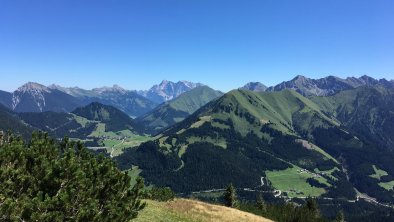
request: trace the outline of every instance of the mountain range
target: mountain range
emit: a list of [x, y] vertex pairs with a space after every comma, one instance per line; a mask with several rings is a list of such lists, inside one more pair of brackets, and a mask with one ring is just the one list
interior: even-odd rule
[[62, 112], [69, 112], [78, 107], [84, 106], [92, 102], [97, 102], [108, 105], [111, 105], [121, 110], [132, 117], [136, 117], [146, 113], [154, 108], [159, 104], [177, 97], [184, 92], [188, 91], [198, 86], [203, 86], [201, 84], [182, 81], [175, 83], [168, 81], [163, 81], [161, 84], [153, 86], [150, 90], [144, 91], [128, 90], [124, 89], [117, 85], [110, 87], [95, 88], [90, 90], [82, 89], [78, 87], [64, 87], [53, 84], [48, 87], [37, 83], [29, 82], [19, 88], [11, 93], [0, 90], [0, 103], [12, 110], [16, 112], [43, 112], [47, 111]]
[[132, 166], [139, 166], [142, 175], [148, 182], [162, 186], [169, 186], [178, 192], [184, 193], [224, 188], [229, 182], [240, 188], [253, 190], [260, 186], [262, 180], [267, 181], [275, 189], [282, 190], [284, 198], [302, 198], [313, 196], [354, 201], [360, 194], [374, 198], [379, 202], [394, 203], [394, 169], [391, 163], [393, 157], [392, 134], [390, 130], [394, 123], [392, 116], [394, 97], [394, 90], [376, 86], [363, 86], [358, 88], [347, 90], [330, 97], [306, 97], [295, 91], [286, 89], [278, 92], [255, 92], [247, 90], [233, 90], [210, 102], [182, 121], [163, 131], [153, 140], [142, 144], [136, 149], [129, 149], [115, 159], [122, 169], [128, 169]]
[[270, 92], [279, 91], [286, 89], [294, 90], [305, 96], [326, 96], [333, 95], [341, 91], [345, 90], [352, 89], [362, 86], [381, 86], [385, 88], [394, 88], [394, 80], [388, 81], [390, 80], [382, 79], [378, 80], [371, 77], [365, 75], [358, 78], [354, 77], [349, 77], [345, 79], [333, 76], [330, 76], [318, 79], [311, 79], [301, 75], [299, 75], [289, 81], [285, 81], [281, 83], [274, 86], [268, 87], [261, 83], [257, 82], [251, 82], [240, 88], [242, 89], [257, 91], [266, 91]]
[[45, 111], [66, 112], [70, 111], [75, 108], [83, 104], [78, 99], [70, 95], [56, 89], [51, 89], [47, 87], [37, 83], [29, 82], [20, 87], [12, 93], [2, 92], [1, 95], [2, 97], [0, 101], [7, 107], [14, 111], [19, 112], [41, 112]]
[[[214, 201], [219, 192], [230, 183], [242, 190], [242, 199], [255, 198], [255, 194], [262, 191], [275, 201], [279, 199], [296, 202], [310, 196], [315, 197], [324, 202], [323, 211], [329, 211], [330, 206], [351, 205], [346, 213], [357, 217], [353, 210], [361, 206], [368, 208], [363, 201], [382, 206], [394, 206], [394, 168], [392, 164], [394, 157], [394, 83], [385, 79], [377, 80], [366, 76], [343, 79], [331, 76], [317, 80], [298, 76], [291, 80], [272, 87], [266, 87], [260, 83], [252, 82], [238, 89], [223, 93], [201, 84], [191, 84], [185, 82], [171, 83], [166, 81], [143, 92], [124, 89], [118, 86], [97, 88], [90, 90], [52, 85], [48, 87], [34, 83], [27, 83], [11, 94], [0, 90], [0, 102], [8, 106], [0, 105], [0, 130], [12, 130], [27, 139], [33, 130], [45, 131], [55, 138], [61, 138], [66, 135], [72, 139], [82, 141], [92, 150], [103, 150], [118, 163], [119, 168], [137, 176], [142, 176], [148, 184], [169, 187], [179, 194], [201, 198], [207, 198]], [[366, 209], [359, 218], [370, 214]]]
[[87, 90], [81, 89], [77, 87], [70, 88], [66, 88], [59, 86], [55, 85], [51, 85], [50, 88], [55, 88], [71, 95], [78, 99], [85, 105], [92, 102], [98, 102], [103, 104], [110, 105], [114, 106], [131, 116], [134, 117], [141, 115], [149, 111], [154, 108], [158, 104], [140, 95], [135, 91], [130, 90], [126, 90], [117, 85], [111, 87], [107, 87], [95, 88], [91, 90]]
[[177, 97], [183, 93], [200, 86], [204, 85], [200, 83], [195, 83], [187, 81], [179, 81], [175, 83], [170, 81], [164, 80], [160, 83], [161, 84], [155, 85], [148, 90], [144, 91], [138, 91], [139, 94], [142, 95], [150, 100], [159, 104], [173, 99]]
[[[104, 87], [88, 90], [77, 87], [64, 87], [53, 84], [48, 87], [37, 83], [29, 82], [20, 87], [12, 93], [0, 91], [0, 103], [12, 110], [16, 112], [43, 112], [47, 111], [62, 112], [69, 112], [78, 107], [84, 106], [92, 102], [98, 102], [104, 104], [113, 106], [121, 110], [133, 118], [141, 116], [151, 111], [163, 102], [167, 102], [176, 98], [183, 93], [200, 86], [204, 85], [200, 83], [194, 83], [186, 81], [173, 82], [164, 80], [160, 84], [152, 86], [149, 90], [127, 90], [117, 85], [110, 87]], [[384, 79], [377, 80], [371, 77], [363, 76], [359, 78], [351, 77], [344, 79], [338, 77], [330, 76], [319, 79], [311, 79], [300, 75], [289, 81], [283, 82], [275, 86], [267, 87], [263, 84], [258, 82], [250, 82], [240, 88], [258, 92], [269, 91], [267, 92], [280, 91], [286, 89], [294, 90], [305, 96], [326, 96], [333, 95], [341, 91], [356, 88], [362, 86], [380, 86], [384, 88], [394, 88], [394, 80], [389, 81]]]

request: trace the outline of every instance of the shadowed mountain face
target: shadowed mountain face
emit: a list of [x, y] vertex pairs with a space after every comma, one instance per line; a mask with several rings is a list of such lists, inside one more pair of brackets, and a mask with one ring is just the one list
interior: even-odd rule
[[67, 88], [55, 85], [51, 85], [52, 88], [55, 88], [74, 96], [81, 100], [85, 105], [94, 102], [98, 102], [104, 104], [113, 106], [121, 110], [130, 116], [134, 117], [139, 116], [153, 109], [157, 104], [133, 91], [124, 89], [116, 85], [112, 87], [107, 87], [95, 88], [91, 90], [86, 90], [75, 87], [71, 88]]
[[64, 112], [68, 112], [83, 104], [80, 100], [72, 96], [60, 91], [55, 89], [51, 89], [45, 86], [35, 83], [29, 82], [19, 88], [11, 94], [3, 93], [0, 94], [2, 98], [1, 101], [9, 108], [14, 111], [19, 112], [38, 112], [49, 111]]
[[75, 109], [72, 113], [78, 116], [80, 116], [93, 121], [99, 121], [106, 124], [106, 131], [119, 131], [127, 129], [132, 129], [132, 119], [128, 115], [117, 109], [111, 106], [105, 105], [95, 102], [94, 102], [86, 106]]
[[394, 89], [388, 89], [381, 87], [371, 87], [365, 86], [352, 90], [348, 90], [340, 92], [332, 96], [326, 97], [312, 97], [311, 99], [315, 102], [327, 113], [334, 116], [359, 137], [379, 145], [379, 146], [393, 151], [394, 149]]
[[157, 107], [148, 113], [134, 120], [144, 132], [150, 134], [157, 134], [162, 130], [175, 124], [183, 120], [191, 114], [209, 102], [223, 95], [223, 93], [214, 90], [206, 86], [200, 86], [182, 94], [178, 97], [168, 102], [162, 104]]
[[12, 102], [12, 94], [8, 92], [2, 91], [0, 89], [0, 104], [4, 105], [5, 107], [9, 107]]
[[194, 83], [186, 81], [179, 81], [175, 83], [170, 81], [164, 80], [158, 85], [154, 85], [153, 87], [146, 91], [139, 91], [139, 93], [154, 102], [159, 103], [165, 102], [173, 99], [177, 97], [183, 93], [200, 86], [204, 85], [200, 83]]
[[106, 140], [119, 140], [119, 144], [128, 137], [133, 137], [135, 131], [133, 127], [133, 120], [126, 114], [112, 106], [105, 105], [95, 102], [83, 107], [77, 108], [71, 113], [63, 113], [47, 111], [48, 112], [36, 112], [16, 113], [16, 115], [26, 123], [29, 127], [49, 133], [53, 137], [60, 139], [67, 135], [70, 138], [82, 140], [89, 146], [99, 147], [100, 146], [105, 146]]
[[25, 124], [18, 115], [4, 106], [0, 104], [0, 131], [3, 131], [3, 133], [10, 131], [16, 134], [21, 136], [26, 139], [30, 138], [33, 131], [33, 128]]

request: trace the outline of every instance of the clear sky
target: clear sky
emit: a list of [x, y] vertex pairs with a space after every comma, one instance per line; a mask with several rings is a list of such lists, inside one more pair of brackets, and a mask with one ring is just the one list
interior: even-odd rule
[[68, 0], [0, 0], [0, 89], [11, 91], [27, 81], [33, 81], [45, 84], [55, 83], [66, 86], [78, 86], [86, 88], [117, 84], [129, 89], [146, 89], [164, 79], [175, 81], [180, 80], [188, 80], [207, 84], [214, 88], [226, 91], [240, 86], [250, 81], [260, 81], [267, 85], [272, 85], [290, 79], [299, 74], [314, 78], [333, 75], [342, 77], [368, 75], [377, 78], [394, 79], [394, 0], [388, 0], [237, 0]]

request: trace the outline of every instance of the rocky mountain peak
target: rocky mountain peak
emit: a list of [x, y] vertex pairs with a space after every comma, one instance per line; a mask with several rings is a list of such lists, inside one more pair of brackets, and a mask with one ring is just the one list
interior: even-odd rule
[[248, 90], [252, 91], [261, 92], [265, 91], [267, 88], [268, 87], [263, 84], [259, 82], [250, 82], [246, 84], [242, 87], [240, 89]]
[[28, 82], [17, 89], [16, 92], [24, 92], [22, 93], [34, 91], [37, 92], [49, 92], [51, 91], [50, 88], [47, 87], [43, 85], [33, 82]]
[[91, 90], [93, 91], [100, 94], [103, 93], [109, 92], [114, 93], [119, 93], [124, 94], [128, 91], [118, 85], [116, 85], [116, 84], [111, 87], [103, 86], [105, 87], [95, 88]]
[[309, 82], [310, 82], [311, 79], [308, 78], [302, 75], [297, 75], [292, 81], [296, 83], [297, 84], [305, 84]]
[[179, 81], [175, 83], [171, 81], [165, 80], [164, 80], [159, 84], [157, 84], [151, 87], [149, 90], [145, 91], [138, 91], [139, 94], [157, 103], [160, 103], [171, 100], [175, 98], [181, 94], [199, 86], [203, 86], [204, 85], [200, 83], [196, 83], [185, 81]]

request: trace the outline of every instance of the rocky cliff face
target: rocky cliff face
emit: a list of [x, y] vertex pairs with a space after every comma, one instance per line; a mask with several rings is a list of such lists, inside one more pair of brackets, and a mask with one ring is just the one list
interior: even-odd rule
[[388, 81], [384, 79], [377, 80], [371, 77], [365, 75], [359, 78], [351, 77], [344, 79], [337, 77], [333, 76], [329, 76], [324, 78], [318, 79], [311, 79], [304, 76], [298, 75], [293, 80], [283, 82], [273, 87], [269, 87], [266, 91], [280, 91], [284, 89], [289, 89], [294, 90], [305, 96], [310, 96], [314, 95], [321, 96], [327, 96], [335, 94], [341, 91], [356, 88], [360, 86], [382, 86], [386, 88], [394, 88], [393, 81]]
[[81, 101], [74, 97], [58, 90], [49, 88], [43, 85], [36, 83], [30, 82], [25, 84], [12, 93], [11, 98], [10, 104], [7, 104], [8, 107], [13, 110], [19, 112], [38, 112], [49, 111], [64, 112], [68, 112], [72, 110], [81, 105]]
[[199, 86], [203, 86], [203, 84], [199, 83], [194, 83], [186, 81], [179, 81], [175, 83], [170, 81], [165, 80], [160, 83], [161, 84], [155, 85], [148, 90], [146, 91], [139, 91], [139, 95], [140, 94], [153, 101], [157, 103], [160, 103], [171, 100], [177, 97], [181, 94]]

